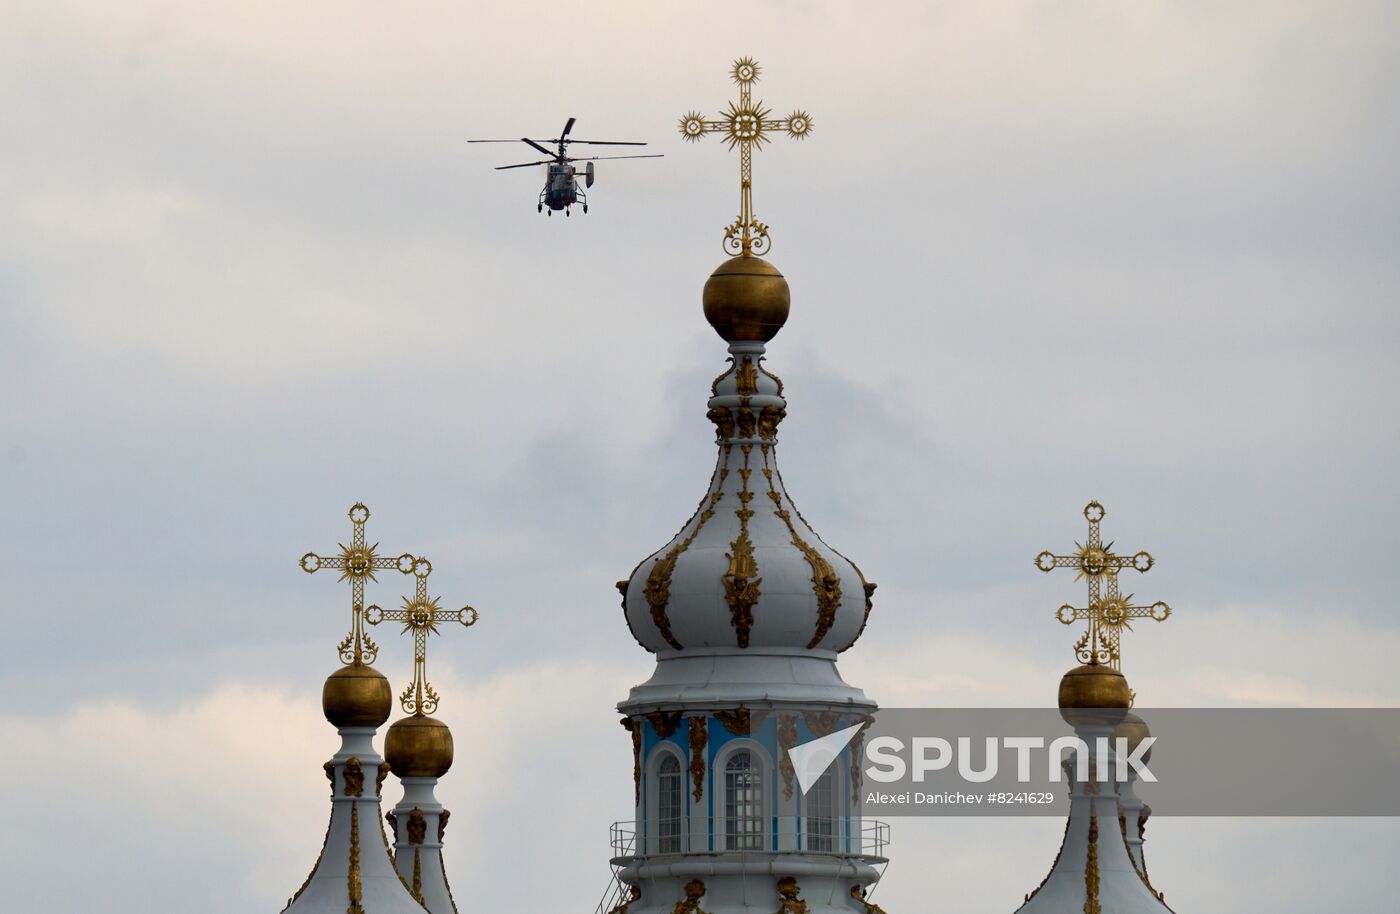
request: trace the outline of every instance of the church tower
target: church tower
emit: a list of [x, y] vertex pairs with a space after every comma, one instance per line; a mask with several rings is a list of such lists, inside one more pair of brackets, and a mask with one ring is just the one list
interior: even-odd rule
[[348, 513], [352, 523], [352, 542], [330, 557], [307, 552], [299, 564], [308, 573], [324, 570], [339, 570], [341, 582], [350, 582], [352, 597], [352, 628], [338, 648], [343, 665], [325, 680], [322, 696], [323, 714], [341, 736], [340, 750], [323, 766], [331, 788], [331, 813], [321, 853], [303, 884], [289, 900], [282, 914], [425, 914], [423, 909], [395, 868], [380, 817], [381, 788], [391, 769], [374, 747], [374, 734], [390, 717], [393, 695], [387, 678], [371, 666], [379, 649], [366, 633], [365, 583], [374, 580], [376, 571], [392, 569], [411, 574], [415, 561], [413, 555], [381, 556], [364, 536], [369, 510], [362, 504], [355, 504]]
[[[702, 291], [704, 316], [728, 346], [728, 366], [711, 385], [707, 416], [716, 426], [717, 463], [697, 510], [670, 542], [640, 562], [627, 580], [619, 582], [627, 624], [639, 644], [657, 657], [654, 673], [617, 706], [633, 746], [634, 820], [614, 826], [614, 866], [618, 867], [619, 891], [613, 910], [630, 914], [755, 914], [862, 911], [863, 893], [877, 880], [885, 842], [882, 826], [860, 818], [859, 730], [877, 705], [838, 675], [837, 659], [865, 630], [874, 589], [856, 565], [825, 543], [798, 512], [778, 470], [776, 450], [779, 426], [787, 415], [784, 383], [763, 363], [767, 346], [789, 317], [788, 281], [762, 254], [768, 248], [768, 228], [752, 217], [750, 149], [781, 129], [796, 139], [806, 136], [812, 121], [804, 111], [776, 120], [749, 94], [759, 67], [745, 58], [731, 70], [741, 97], [716, 121], [691, 112], [681, 119], [681, 132], [691, 140], [715, 131], [741, 153], [740, 217], [725, 232], [729, 258], [712, 273]], [[797, 772], [788, 750], [844, 729], [852, 737], [822, 771]]]
[[[1151, 735], [1144, 720], [1129, 711], [1136, 697], [1120, 670], [1122, 637], [1134, 619], [1167, 620], [1172, 611], [1165, 602], [1134, 606], [1132, 595], [1121, 595], [1119, 575], [1126, 570], [1149, 571], [1155, 560], [1144, 550], [1131, 556], [1114, 554], [1113, 543], [1104, 544], [1099, 526], [1107, 511], [1097, 502], [1090, 502], [1082, 512], [1089, 524], [1088, 535], [1071, 556], [1044, 551], [1034, 561], [1043, 572], [1069, 567], [1087, 584], [1088, 596], [1086, 607], [1061, 606], [1056, 617], [1066, 625], [1083, 620], [1088, 625], [1074, 647], [1080, 665], [1063, 675], [1057, 692], [1060, 714], [1087, 748], [1105, 740], [1105, 764], [1116, 769], [1118, 739], [1131, 754]], [[1070, 785], [1070, 810], [1061, 847], [1047, 877], [1026, 898], [1016, 914], [1167, 914], [1170, 910], [1148, 879], [1143, 848], [1143, 830], [1150, 810], [1135, 794], [1135, 773], [1128, 767], [1128, 779], [1120, 782], [1095, 768], [1093, 757], [1067, 759], [1064, 766]], [[1150, 759], [1150, 742], [1143, 759]]]

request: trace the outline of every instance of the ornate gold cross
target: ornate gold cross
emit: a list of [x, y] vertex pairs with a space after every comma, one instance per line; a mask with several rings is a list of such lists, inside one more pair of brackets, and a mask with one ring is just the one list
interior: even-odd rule
[[1080, 608], [1067, 604], [1061, 606], [1055, 615], [1063, 624], [1069, 625], [1078, 620], [1088, 620], [1088, 628], [1075, 647], [1076, 656], [1083, 663], [1106, 663], [1116, 670], [1121, 669], [1121, 636], [1124, 629], [1131, 630], [1131, 619], [1150, 618], [1161, 623], [1172, 613], [1167, 603], [1159, 601], [1149, 606], [1132, 605], [1133, 594], [1123, 597], [1119, 590], [1119, 571], [1125, 567], [1146, 573], [1153, 565], [1153, 558], [1147, 551], [1140, 551], [1132, 556], [1119, 556], [1112, 551], [1113, 543], [1103, 544], [1099, 525], [1106, 512], [1102, 505], [1095, 501], [1087, 505], [1083, 513], [1089, 524], [1088, 536], [1084, 544], [1077, 543], [1075, 555], [1057, 555], [1049, 551], [1042, 552], [1035, 559], [1036, 566], [1045, 573], [1063, 567], [1077, 569], [1076, 580], [1086, 579], [1088, 583], [1088, 607]]
[[437, 623], [443, 621], [456, 621], [467, 628], [478, 620], [478, 612], [470, 606], [454, 611], [441, 610], [438, 597], [428, 598], [427, 581], [433, 567], [425, 557], [412, 558], [411, 572], [415, 577], [415, 594], [413, 598], [404, 597], [404, 607], [385, 611], [375, 604], [366, 609], [366, 619], [373, 626], [385, 621], [396, 621], [405, 623], [401, 633], [413, 632], [415, 653], [413, 682], [405, 688], [399, 699], [405, 713], [420, 716], [434, 713], [440, 698], [428, 681], [426, 675], [427, 637], [438, 632]]
[[377, 656], [378, 647], [364, 632], [364, 586], [366, 580], [376, 580], [375, 570], [396, 569], [405, 574], [413, 573], [414, 557], [407, 552], [397, 557], [379, 556], [376, 551], [378, 544], [366, 545], [364, 526], [371, 513], [363, 503], [355, 503], [348, 512], [352, 525], [352, 541], [350, 545], [340, 544], [340, 554], [333, 556], [321, 556], [313, 552], [306, 553], [300, 560], [300, 567], [309, 574], [324, 569], [341, 570], [339, 581], [350, 580], [352, 596], [352, 630], [338, 646], [340, 657], [345, 664], [372, 664]]
[[771, 246], [767, 225], [757, 222], [753, 213], [751, 188], [752, 170], [752, 150], [769, 141], [768, 131], [784, 130], [793, 139], [803, 140], [810, 132], [813, 120], [804, 110], [795, 110], [785, 118], [772, 118], [762, 101], [752, 101], [752, 87], [759, 77], [760, 67], [751, 57], [736, 60], [731, 69], [731, 77], [739, 85], [739, 103], [731, 101], [717, 119], [707, 119], [695, 110], [682, 115], [679, 124], [681, 133], [688, 141], [697, 141], [707, 133], [722, 133], [731, 150], [738, 146], [740, 151], [741, 196], [739, 218], [725, 229], [723, 247], [731, 256], [764, 254]]

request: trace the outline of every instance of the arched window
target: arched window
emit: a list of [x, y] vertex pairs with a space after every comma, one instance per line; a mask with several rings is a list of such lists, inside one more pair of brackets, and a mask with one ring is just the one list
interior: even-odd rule
[[681, 767], [677, 757], [667, 752], [657, 768], [657, 853], [679, 853], [681, 849], [681, 839], [684, 821], [684, 797]]
[[759, 850], [763, 848], [763, 793], [762, 772], [751, 752], [743, 749], [730, 756], [725, 765], [724, 778], [725, 846], [726, 850]]
[[834, 852], [836, 839], [834, 771], [834, 765], [824, 772], [806, 793], [804, 799], [806, 810], [805, 822], [806, 826], [806, 846], [808, 850], [822, 852]]

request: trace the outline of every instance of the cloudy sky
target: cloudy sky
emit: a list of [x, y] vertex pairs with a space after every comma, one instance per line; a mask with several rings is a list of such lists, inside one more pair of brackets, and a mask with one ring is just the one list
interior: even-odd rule
[[[436, 642], [431, 665], [460, 754], [439, 792], [454, 813], [447, 854], [464, 909], [592, 910], [608, 879], [608, 824], [629, 814], [631, 754], [612, 707], [652, 666], [628, 634], [612, 584], [675, 532], [702, 493], [714, 456], [704, 399], [726, 353], [700, 314], [700, 292], [737, 199], [736, 159], [717, 142], [681, 143], [676, 117], [733, 99], [729, 61], [753, 54], [765, 68], [756, 93], [777, 111], [810, 110], [812, 138], [777, 141], [757, 155], [755, 203], [793, 290], [792, 319], [768, 352], [790, 395], [780, 452], [788, 485], [809, 521], [881, 585], [868, 634], [841, 662], [844, 675], [886, 706], [1044, 706], [1073, 658], [1053, 608], [1081, 596], [1071, 577], [1041, 576], [1031, 557], [1083, 537], [1083, 503], [1103, 501], [1107, 536], [1159, 560], [1131, 589], [1176, 607], [1168, 623], [1132, 633], [1124, 664], [1143, 706], [1399, 705], [1397, 347], [1400, 343], [1400, 10], [1385, 3], [411, 3], [11, 3], [0, 14], [0, 455], [6, 523], [0, 774], [10, 800], [0, 836], [0, 908], [17, 911], [274, 912], [302, 881], [323, 836], [323, 761], [338, 744], [317, 703], [349, 616], [344, 586], [297, 570], [297, 557], [346, 539], [350, 503], [369, 503], [372, 541], [432, 558], [434, 592], [481, 610], [480, 625]], [[1154, 881], [1179, 911], [1393, 911], [1389, 873], [1400, 824], [1390, 820], [1209, 820], [1156, 817], [1148, 845]], [[1049, 868], [1062, 826], [1048, 819], [896, 821], [889, 872], [876, 897], [890, 912], [1010, 912]], [[572, 115], [577, 136], [649, 140], [666, 159], [600, 164], [588, 216], [544, 219], [534, 209], [540, 174], [490, 170], [535, 154], [465, 139], [554, 133]], [[409, 672], [408, 646], [386, 631], [380, 667], [397, 682]], [[384, 579], [372, 598], [397, 603], [402, 582]]]

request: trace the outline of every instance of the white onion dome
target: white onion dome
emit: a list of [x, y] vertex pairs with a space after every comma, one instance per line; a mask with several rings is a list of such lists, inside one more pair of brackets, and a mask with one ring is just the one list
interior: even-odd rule
[[[763, 367], [764, 342], [781, 328], [781, 318], [751, 319], [747, 316], [787, 310], [786, 280], [767, 262], [753, 257], [730, 260], [715, 273], [724, 271], [723, 302], [716, 296], [714, 277], [706, 289], [706, 315], [730, 344], [730, 367], [713, 382], [707, 415], [715, 425], [719, 457], [709, 488], [694, 514], [670, 542], [639, 564], [627, 581], [619, 582], [628, 624], [641, 645], [656, 654], [704, 649], [715, 650], [790, 649], [834, 654], [851, 646], [864, 629], [875, 585], [867, 583], [856, 565], [826, 544], [802, 517], [786, 490], [776, 464], [777, 428], [787, 413], [782, 381]], [[747, 328], [760, 339], [733, 339], [734, 328]], [[736, 273], [733, 263], [753, 260], [746, 270]]]

